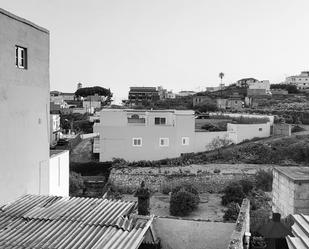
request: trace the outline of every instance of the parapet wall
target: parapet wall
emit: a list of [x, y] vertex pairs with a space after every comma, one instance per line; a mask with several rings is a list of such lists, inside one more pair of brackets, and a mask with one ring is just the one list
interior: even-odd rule
[[249, 248], [249, 243], [247, 240], [247, 244], [244, 240], [244, 236], [246, 232], [250, 233], [250, 202], [248, 199], [244, 199], [242, 203], [236, 223], [236, 225], [231, 237], [231, 239], [229, 244], [228, 249], [238, 249]]
[[252, 177], [258, 169], [268, 169], [272, 166], [266, 165], [234, 164], [210, 164], [206, 165], [195, 165], [179, 167], [143, 168], [139, 167], [133, 168], [126, 168], [112, 169], [109, 179], [110, 182], [123, 192], [130, 193], [134, 192], [140, 185], [142, 181], [145, 181], [146, 186], [153, 192], [161, 192], [167, 189], [171, 189], [176, 186], [183, 183], [188, 183], [192, 184], [201, 192], [206, 192], [217, 193], [221, 191], [232, 181], [238, 180], [244, 177]]

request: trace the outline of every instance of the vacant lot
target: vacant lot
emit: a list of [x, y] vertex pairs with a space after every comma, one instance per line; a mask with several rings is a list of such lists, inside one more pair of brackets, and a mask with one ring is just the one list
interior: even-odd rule
[[[221, 194], [217, 194], [202, 193], [200, 196], [201, 201], [198, 207], [198, 209], [193, 212], [188, 216], [184, 217], [190, 219], [196, 219], [212, 221], [223, 221], [223, 218], [225, 207], [221, 205]], [[151, 196], [150, 205], [150, 213], [158, 216], [165, 217], [169, 216], [172, 217], [169, 213], [169, 195], [164, 195], [160, 193], [156, 193]], [[137, 201], [137, 198], [132, 195], [124, 195], [123, 200], [132, 201]]]

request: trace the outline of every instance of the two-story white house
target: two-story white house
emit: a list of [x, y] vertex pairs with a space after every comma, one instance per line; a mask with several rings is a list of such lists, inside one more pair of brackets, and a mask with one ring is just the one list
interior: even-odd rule
[[194, 111], [162, 110], [156, 111], [112, 109], [102, 109], [100, 116], [100, 123], [94, 127], [94, 132], [100, 133], [100, 161], [108, 161], [114, 158], [123, 158], [130, 161], [139, 160], [155, 160], [180, 156], [181, 153], [192, 152], [194, 144], [195, 135]]

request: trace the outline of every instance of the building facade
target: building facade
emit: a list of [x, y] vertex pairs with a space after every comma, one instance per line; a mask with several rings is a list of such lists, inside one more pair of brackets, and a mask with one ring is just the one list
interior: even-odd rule
[[145, 101], [147, 102], [151, 102], [156, 101], [160, 99], [159, 93], [156, 88], [157, 87], [130, 87], [130, 89], [128, 97], [129, 102], [136, 105], [140, 104]]
[[50, 145], [52, 146], [56, 144], [60, 137], [60, 115], [58, 114], [50, 114]]
[[[93, 132], [99, 134], [100, 138], [95, 144], [93, 150], [100, 154], [100, 161], [110, 161], [116, 158], [122, 158], [128, 161], [149, 160], [156, 160], [179, 157], [182, 153], [189, 153], [206, 151], [212, 149], [211, 142], [218, 137], [222, 139], [228, 139], [235, 143], [254, 137], [264, 137], [267, 128], [270, 135], [270, 125], [261, 124], [257, 127], [256, 125], [243, 125], [244, 129], [234, 126], [227, 131], [217, 132], [203, 132], [195, 131], [195, 121], [194, 112], [190, 110], [144, 110], [122, 109], [103, 109], [100, 114], [100, 123], [96, 123], [93, 128]], [[263, 133], [258, 129], [262, 127]]]
[[129, 161], [133, 161], [137, 159], [142, 160], [156, 160], [164, 158], [177, 157], [182, 153], [191, 152], [194, 141], [194, 111], [178, 111], [174, 110], [154, 111], [137, 110], [103, 109], [100, 114], [100, 124], [94, 127], [94, 132], [100, 134], [100, 161], [109, 161], [115, 158], [123, 158]]
[[307, 90], [309, 89], [309, 71], [302, 71], [301, 74], [293, 76], [286, 77], [286, 79], [284, 83], [287, 84], [295, 85], [296, 86], [298, 90], [302, 91]]
[[273, 212], [279, 212], [283, 217], [287, 217], [288, 215], [299, 214], [309, 215], [309, 167], [275, 167], [273, 171], [272, 201], [272, 208]]
[[45, 193], [42, 185], [43, 173], [44, 169], [48, 168], [49, 162], [49, 89], [49, 32], [45, 29], [38, 26], [26, 20], [16, 16], [0, 8], [0, 118], [0, 122], [3, 124], [0, 130], [0, 153], [1, 161], [0, 168], [1, 172], [0, 177], [0, 204], [11, 201], [23, 194], [29, 193], [36, 194], [41, 194]]

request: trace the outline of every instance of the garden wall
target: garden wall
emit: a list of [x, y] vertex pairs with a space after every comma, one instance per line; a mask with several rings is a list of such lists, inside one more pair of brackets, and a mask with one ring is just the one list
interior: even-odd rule
[[201, 192], [209, 192], [216, 193], [221, 191], [232, 181], [240, 179], [244, 177], [252, 177], [258, 169], [269, 169], [271, 165], [231, 164], [210, 164], [206, 165], [195, 165], [175, 167], [146, 168], [138, 167], [134, 168], [130, 167], [117, 169], [116, 168], [112, 169], [109, 179], [109, 181], [124, 193], [132, 193], [139, 187], [142, 181], [145, 181], [146, 186], [152, 191], [157, 192], [161, 192], [165, 190], [169, 190], [178, 185], [184, 183], [191, 183]]
[[190, 248], [195, 249], [226, 248], [229, 242], [229, 239], [235, 226], [235, 223], [211, 222], [201, 221], [180, 219], [168, 218], [156, 217], [154, 220], [153, 226], [155, 230], [158, 237], [160, 238], [162, 249], [169, 249], [173, 248], [182, 249], [186, 249]]
[[236, 223], [236, 225], [231, 237], [230, 243], [229, 244], [228, 249], [239, 249], [248, 248], [249, 246], [248, 240], [249, 236], [246, 241], [245, 234], [250, 232], [250, 202], [248, 199], [244, 199], [242, 203]]

